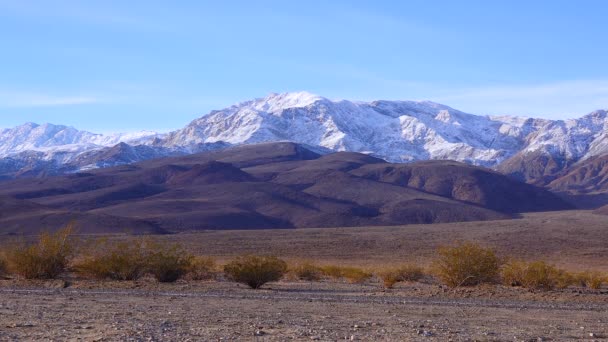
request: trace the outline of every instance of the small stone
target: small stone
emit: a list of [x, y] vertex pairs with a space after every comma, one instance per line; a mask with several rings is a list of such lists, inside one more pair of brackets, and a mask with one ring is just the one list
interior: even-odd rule
[[265, 336], [266, 334], [267, 333], [262, 330], [256, 330], [256, 333], [255, 331], [254, 336]]

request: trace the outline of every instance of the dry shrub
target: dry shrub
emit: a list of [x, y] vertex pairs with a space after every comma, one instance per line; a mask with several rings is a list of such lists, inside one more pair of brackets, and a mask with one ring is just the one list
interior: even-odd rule
[[297, 279], [301, 280], [312, 281], [319, 281], [323, 274], [322, 268], [310, 262], [301, 262], [292, 267], [290, 271], [295, 275]]
[[520, 261], [510, 261], [503, 266], [501, 273], [501, 277], [503, 285], [512, 286], [523, 286], [524, 278], [526, 277], [527, 263]]
[[399, 282], [410, 281], [417, 281], [421, 279], [424, 275], [423, 269], [417, 266], [413, 265], [405, 265], [398, 268], [384, 270], [379, 272], [378, 275], [382, 280], [386, 288], [392, 288], [395, 284]]
[[73, 225], [70, 225], [53, 233], [42, 233], [37, 243], [29, 246], [25, 245], [21, 245], [9, 250], [7, 254], [8, 264], [10, 271], [27, 279], [52, 279], [56, 278], [65, 271], [73, 255], [74, 249], [74, 243], [69, 239], [73, 231]]
[[280, 280], [285, 274], [288, 268], [286, 262], [273, 256], [260, 256], [251, 255], [239, 257], [224, 266], [224, 271], [226, 275], [230, 280], [247, 285], [253, 289], [258, 289], [266, 283]]
[[209, 257], [202, 257], [193, 257], [190, 263], [187, 275], [188, 278], [192, 280], [205, 280], [214, 279], [216, 272], [216, 263], [214, 259]]
[[485, 248], [473, 243], [468, 242], [452, 247], [443, 247], [438, 250], [439, 257], [434, 261], [434, 267], [435, 271], [442, 282], [451, 287], [464, 286], [472, 286], [484, 283], [494, 283], [498, 280], [500, 268], [500, 260], [492, 249]]
[[531, 289], [538, 290], [552, 290], [556, 288], [565, 288], [573, 284], [576, 280], [571, 274], [563, 270], [557, 268], [542, 261], [536, 261], [528, 263], [519, 261], [513, 261], [506, 264], [502, 271], [503, 284], [514, 286], [520, 286]]
[[347, 279], [351, 283], [355, 283], [357, 284], [362, 283], [369, 279], [373, 276], [371, 273], [360, 268], [352, 267], [344, 267], [332, 265], [321, 267], [321, 271], [323, 275], [336, 279]]
[[359, 268], [353, 267], [344, 267], [342, 270], [342, 274], [343, 278], [347, 279], [350, 283], [356, 284], [360, 284], [363, 283], [369, 279], [373, 276], [373, 274], [369, 272]]
[[342, 272], [343, 268], [338, 266], [332, 265], [329, 265], [321, 267], [321, 270], [322, 274], [326, 276], [331, 278], [338, 279], [342, 278]]
[[147, 254], [146, 243], [140, 239], [133, 241], [110, 242], [106, 239], [100, 239], [95, 242], [93, 247], [89, 248], [82, 261], [75, 266], [76, 271], [84, 275], [99, 279], [128, 280], [136, 280], [140, 278], [145, 274], [147, 266]]
[[581, 286], [586, 287], [592, 289], [600, 289], [603, 283], [607, 281], [607, 277], [598, 272], [592, 271], [588, 271], [580, 273], [575, 276], [577, 282], [579, 282]]
[[8, 272], [8, 264], [3, 255], [0, 254], [0, 277], [1, 277], [5, 276]]
[[176, 244], [172, 245], [166, 245], [158, 243], [148, 242], [145, 247], [146, 248], [147, 260], [146, 270], [156, 278], [160, 282], [174, 282], [190, 271], [193, 257], [180, 246]]

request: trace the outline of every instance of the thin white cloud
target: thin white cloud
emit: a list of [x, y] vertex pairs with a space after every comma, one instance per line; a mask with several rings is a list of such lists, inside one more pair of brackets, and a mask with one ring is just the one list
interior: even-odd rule
[[433, 100], [473, 113], [484, 114], [504, 114], [561, 119], [579, 117], [594, 110], [608, 108], [608, 80], [576, 80], [530, 85], [493, 86], [470, 88], [459, 90], [444, 90], [442, 95], [434, 97]]
[[61, 96], [36, 93], [0, 91], [0, 107], [44, 107], [65, 106], [76, 105], [91, 104], [100, 102], [100, 99], [90, 96]]

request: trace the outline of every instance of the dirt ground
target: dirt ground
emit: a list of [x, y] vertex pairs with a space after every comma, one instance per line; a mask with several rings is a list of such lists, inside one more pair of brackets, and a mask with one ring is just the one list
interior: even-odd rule
[[[403, 262], [410, 262], [428, 266], [435, 254], [438, 246], [452, 244], [457, 241], [475, 241], [495, 249], [499, 255], [506, 258], [541, 259], [574, 271], [589, 269], [608, 271], [608, 216], [592, 214], [589, 210], [523, 214], [522, 219], [494, 221], [384, 227], [336, 228], [281, 230], [208, 231], [161, 236], [159, 240], [180, 243], [196, 254], [213, 256], [223, 261], [238, 255], [249, 253], [274, 254], [285, 259], [311, 259], [321, 263], [334, 263], [368, 267], [374, 267]], [[116, 236], [120, 240], [126, 237]]]
[[[358, 285], [327, 281], [316, 283], [284, 281], [267, 285], [264, 289], [256, 291], [225, 281], [195, 282], [178, 281], [174, 284], [159, 284], [150, 279], [133, 282], [104, 282], [73, 279], [35, 282], [11, 279], [0, 281], [0, 341], [110, 341], [121, 340], [144, 341], [327, 341], [350, 340], [381, 341], [528, 341], [608, 340], [608, 288], [593, 290], [578, 288], [536, 293], [519, 288], [495, 286], [450, 290], [431, 281], [398, 285], [394, 290], [383, 290], [377, 279]], [[221, 262], [245, 253], [273, 254], [288, 259], [308, 259], [323, 263], [347, 264], [372, 268], [405, 262], [427, 265], [433, 257], [438, 246], [464, 240], [476, 241], [496, 249], [500, 256], [525, 259], [542, 259], [574, 271], [589, 269], [608, 271], [608, 218], [585, 211], [526, 214], [517, 220], [389, 227], [236, 231], [208, 231], [155, 237], [162, 241], [180, 243], [195, 254], [214, 256]], [[21, 238], [1, 237], [0, 245], [8, 245]], [[133, 239], [129, 236], [115, 235], [111, 239]]]
[[264, 289], [255, 291], [229, 282], [196, 282], [159, 285], [148, 279], [137, 282], [77, 282], [64, 289], [62, 282], [52, 281], [16, 285], [13, 281], [0, 281], [0, 341], [34, 340], [39, 341], [114, 341], [118, 340], [147, 341], [328, 341], [351, 340], [374, 341], [533, 341], [600, 340], [608, 339], [608, 289], [587, 292], [577, 289], [536, 293], [517, 288], [491, 287], [451, 290], [432, 284], [402, 284], [392, 290], [382, 290], [379, 283], [372, 282], [361, 285], [330, 282], [313, 283], [299, 282], [282, 282], [267, 285]]

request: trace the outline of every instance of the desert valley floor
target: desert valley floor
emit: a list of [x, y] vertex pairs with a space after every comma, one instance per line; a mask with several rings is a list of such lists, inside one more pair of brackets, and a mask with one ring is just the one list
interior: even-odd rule
[[[75, 279], [47, 281], [0, 280], [0, 340], [91, 340], [100, 341], [129, 340], [252, 341], [317, 340], [326, 341], [346, 340], [526, 341], [602, 340], [608, 338], [608, 290], [570, 289], [541, 292], [502, 286], [449, 289], [432, 282], [406, 283], [385, 291], [377, 280], [358, 285], [326, 281], [316, 283], [288, 280], [269, 284], [257, 291], [225, 281], [180, 282], [173, 284], [159, 284], [149, 278], [133, 282], [97, 282]], [[573, 271], [589, 269], [608, 271], [608, 222], [604, 216], [585, 211], [563, 211], [559, 212], [524, 214], [520, 219], [496, 221], [386, 227], [233, 231], [209, 231], [158, 236], [159, 240], [180, 242], [195, 254], [214, 256], [220, 262], [245, 253], [272, 253], [290, 260], [308, 259], [323, 263], [335, 263], [373, 268], [388, 263], [413, 262], [428, 266], [437, 247], [460, 240], [476, 241], [494, 248], [500, 256], [545, 260]], [[21, 238], [3, 237], [2, 244], [9, 244]], [[132, 239], [125, 235], [114, 235], [112, 239]]]

